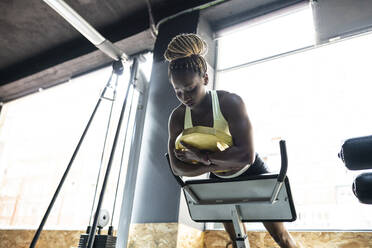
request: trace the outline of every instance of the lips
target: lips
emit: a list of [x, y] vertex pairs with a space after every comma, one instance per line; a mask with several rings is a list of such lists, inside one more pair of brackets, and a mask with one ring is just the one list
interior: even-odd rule
[[191, 100], [188, 101], [187, 102], [186, 100], [185, 105], [190, 106], [194, 105], [194, 102]]

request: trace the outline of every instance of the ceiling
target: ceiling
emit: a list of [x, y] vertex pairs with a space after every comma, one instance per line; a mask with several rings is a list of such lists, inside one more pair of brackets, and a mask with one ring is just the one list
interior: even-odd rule
[[[35, 91], [41, 87], [49, 87], [62, 82], [73, 76], [86, 72], [110, 63], [111, 59], [101, 52], [44, 2], [40, 0], [0, 0], [0, 102], [5, 102]], [[152, 49], [155, 39], [150, 30], [150, 21], [147, 0], [64, 0], [69, 5], [108, 40], [116, 44], [128, 55]], [[219, 29], [256, 16], [299, 2], [301, 0], [229, 0], [203, 11], [203, 14], [214, 30]], [[155, 24], [165, 18], [185, 10], [213, 1], [209, 0], [149, 0]]]

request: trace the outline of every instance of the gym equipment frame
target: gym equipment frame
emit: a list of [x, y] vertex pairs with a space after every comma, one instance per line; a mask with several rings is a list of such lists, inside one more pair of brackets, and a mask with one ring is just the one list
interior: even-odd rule
[[[261, 175], [246, 177], [227, 179], [213, 179], [193, 180], [183, 181], [180, 177], [173, 174], [184, 193], [191, 219], [197, 222], [230, 222], [232, 221], [236, 235], [235, 240], [238, 248], [249, 248], [248, 235], [244, 233], [243, 222], [291, 222], [296, 220], [296, 212], [291, 193], [288, 177], [286, 176], [288, 165], [287, 155], [285, 141], [280, 141], [281, 163], [281, 169], [279, 174], [274, 174], [270, 173]], [[169, 163], [169, 156], [166, 154]]]

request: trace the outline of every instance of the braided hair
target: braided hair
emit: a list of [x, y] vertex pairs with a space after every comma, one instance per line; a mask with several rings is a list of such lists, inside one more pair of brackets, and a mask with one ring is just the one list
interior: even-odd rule
[[207, 65], [205, 60], [203, 56], [207, 53], [207, 45], [205, 41], [197, 35], [191, 33], [189, 34], [181, 34], [174, 37], [169, 44], [164, 54], [165, 59], [170, 62], [169, 65], [169, 71], [170, 73], [178, 71], [192, 71], [199, 74], [200, 76], [204, 76], [207, 71]]

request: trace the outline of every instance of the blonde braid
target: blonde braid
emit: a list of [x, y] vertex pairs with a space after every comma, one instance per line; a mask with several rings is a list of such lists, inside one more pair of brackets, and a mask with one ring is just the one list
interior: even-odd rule
[[164, 54], [165, 59], [170, 62], [169, 67], [170, 72], [181, 70], [191, 70], [198, 73], [203, 76], [204, 76], [207, 71], [207, 65], [205, 60], [203, 56], [207, 53], [207, 45], [205, 41], [196, 34], [181, 34], [174, 37], [169, 44]]

